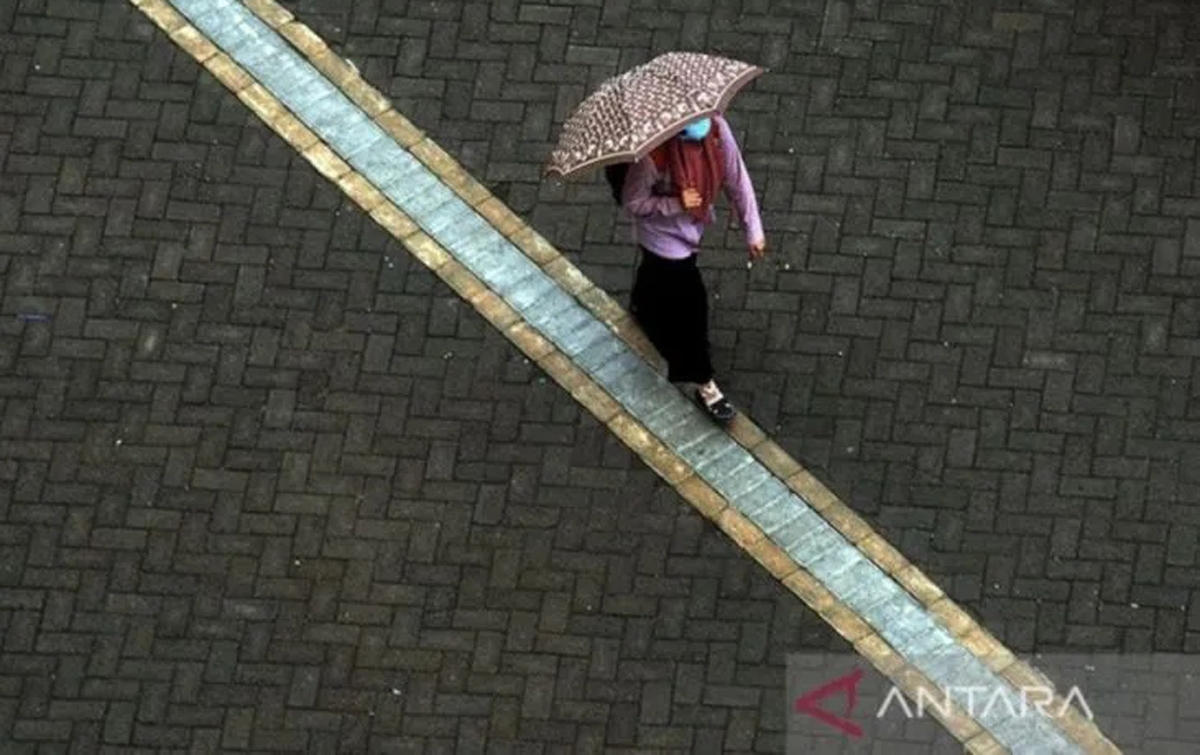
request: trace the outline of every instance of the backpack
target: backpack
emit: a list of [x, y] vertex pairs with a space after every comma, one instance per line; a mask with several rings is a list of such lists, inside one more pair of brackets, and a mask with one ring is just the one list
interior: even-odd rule
[[619, 206], [622, 204], [623, 186], [630, 167], [630, 163], [617, 163], [606, 166], [604, 170], [606, 179], [610, 187], [614, 202]]

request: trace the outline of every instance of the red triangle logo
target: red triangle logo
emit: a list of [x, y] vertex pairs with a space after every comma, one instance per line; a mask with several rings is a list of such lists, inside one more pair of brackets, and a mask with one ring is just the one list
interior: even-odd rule
[[[796, 711], [807, 715], [853, 738], [863, 737], [863, 729], [849, 718], [857, 702], [857, 686], [865, 672], [857, 668], [850, 673], [809, 691], [797, 699], [794, 706]], [[844, 692], [846, 699], [845, 709], [842, 715], [837, 715], [819, 706], [820, 701], [827, 697]]]

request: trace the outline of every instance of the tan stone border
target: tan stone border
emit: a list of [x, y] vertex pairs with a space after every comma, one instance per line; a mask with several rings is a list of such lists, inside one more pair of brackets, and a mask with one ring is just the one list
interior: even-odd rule
[[[522, 321], [518, 313], [461, 264], [323, 142], [271, 94], [164, 0], [129, 0], [313, 165], [498, 329], [694, 506], [826, 621], [881, 672], [912, 697], [918, 688], [937, 689], [936, 685], [908, 663], [858, 615], [776, 545], [622, 407], [619, 403], [549, 342]], [[622, 306], [593, 284], [552, 245], [473, 178], [459, 163], [403, 116], [349, 64], [329, 49], [323, 40], [272, 0], [241, 0], [260, 19], [278, 31], [385, 130], [544, 271], [643, 356], [656, 361], [658, 354]], [[1014, 655], [856, 514], [750, 420], [740, 415], [729, 434], [796, 492], [868, 558], [903, 587], [967, 649], [991, 669], [1016, 686], [1046, 678]], [[1068, 715], [1056, 721], [1064, 734], [1088, 752], [1116, 754], [1120, 750], [1074, 707], [1063, 705]], [[956, 705], [941, 723], [973, 753], [1004, 752], [1003, 747]]]

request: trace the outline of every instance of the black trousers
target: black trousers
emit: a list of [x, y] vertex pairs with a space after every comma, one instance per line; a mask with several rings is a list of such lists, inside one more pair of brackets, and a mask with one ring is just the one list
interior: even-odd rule
[[694, 255], [684, 260], [670, 260], [643, 249], [632, 292], [631, 307], [633, 316], [655, 347], [668, 362], [668, 381], [705, 384], [713, 378], [708, 331], [708, 306], [707, 293]]

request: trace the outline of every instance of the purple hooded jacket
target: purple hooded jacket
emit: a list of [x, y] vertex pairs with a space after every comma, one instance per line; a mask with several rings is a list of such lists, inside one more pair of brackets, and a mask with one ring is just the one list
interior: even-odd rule
[[[630, 167], [624, 183], [622, 205], [634, 218], [635, 241], [653, 253], [668, 259], [683, 259], [697, 253], [705, 229], [714, 218], [713, 214], [703, 223], [684, 210], [676, 190], [663, 185], [670, 179], [657, 169], [651, 157], [647, 156]], [[738, 145], [730, 127], [722, 116], [715, 115], [712, 120], [719, 131], [724, 160], [724, 190], [734, 205], [745, 231], [747, 244], [752, 245], [764, 239], [758, 203]]]

